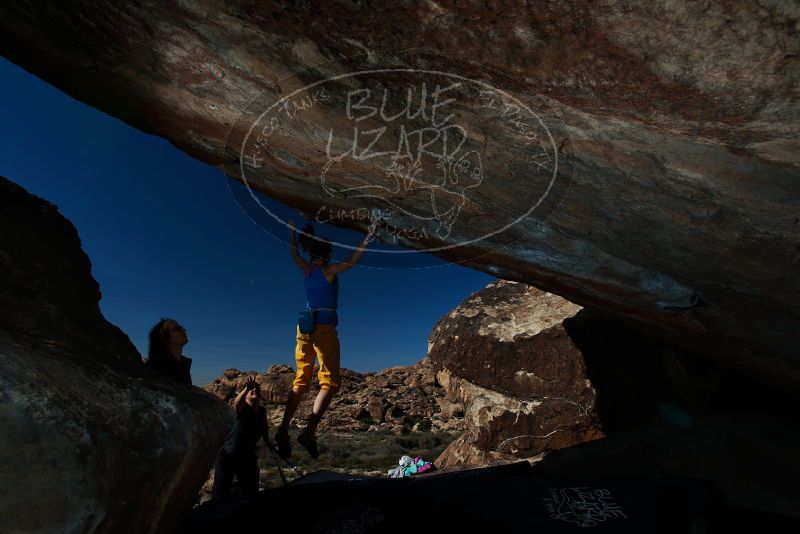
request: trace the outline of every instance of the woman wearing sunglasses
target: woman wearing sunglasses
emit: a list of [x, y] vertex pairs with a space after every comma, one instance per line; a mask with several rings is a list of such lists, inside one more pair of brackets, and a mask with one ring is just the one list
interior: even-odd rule
[[191, 385], [192, 381], [190, 372], [192, 360], [182, 354], [183, 347], [188, 343], [188, 337], [185, 330], [176, 320], [165, 318], [159, 321], [151, 330], [149, 336], [149, 348], [148, 353], [149, 357], [146, 361], [147, 366], [170, 377], [179, 382]]

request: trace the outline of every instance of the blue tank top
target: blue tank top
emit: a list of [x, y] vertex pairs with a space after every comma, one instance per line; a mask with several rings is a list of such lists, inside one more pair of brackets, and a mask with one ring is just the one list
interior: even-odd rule
[[317, 309], [316, 320], [316, 324], [325, 324], [338, 325], [338, 315], [336, 311], [338, 304], [338, 276], [335, 278], [333, 283], [329, 283], [320, 267], [311, 265], [304, 277], [304, 281], [307, 301], [307, 309]]

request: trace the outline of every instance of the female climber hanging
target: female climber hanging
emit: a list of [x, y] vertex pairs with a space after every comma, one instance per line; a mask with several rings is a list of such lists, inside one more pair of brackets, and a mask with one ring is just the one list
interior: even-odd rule
[[[316, 459], [319, 455], [315, 433], [320, 421], [340, 383], [340, 347], [336, 327], [338, 323], [338, 275], [357, 264], [375, 233], [375, 222], [371, 225], [365, 237], [346, 261], [339, 263], [330, 263], [331, 243], [314, 235], [313, 226], [307, 224], [298, 240], [294, 224], [290, 221], [292, 257], [303, 272], [307, 302], [306, 310], [301, 312], [297, 327], [295, 357], [297, 368], [281, 424], [276, 434], [279, 453], [285, 459], [292, 454], [288, 432], [290, 423], [299, 404], [309, 387], [316, 357], [319, 361], [318, 377], [320, 388], [305, 430], [298, 436], [297, 441], [306, 448], [311, 456]], [[298, 251], [298, 242], [311, 257], [307, 262]]]

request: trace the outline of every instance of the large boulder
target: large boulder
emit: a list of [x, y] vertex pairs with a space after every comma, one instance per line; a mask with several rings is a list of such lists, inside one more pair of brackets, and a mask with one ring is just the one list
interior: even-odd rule
[[[378, 231], [381, 239], [425, 250], [506, 278], [533, 284], [582, 305], [644, 325], [676, 345], [710, 355], [797, 394], [800, 389], [800, 278], [795, 276], [800, 240], [800, 112], [797, 73], [800, 54], [800, 8], [793, 2], [583, 0], [505, 5], [501, 11], [478, 2], [453, 4], [336, 1], [316, 4], [196, 1], [172, 3], [115, 0], [101, 3], [4, 2], [0, 7], [0, 53], [75, 97], [143, 129], [171, 140], [176, 146], [281, 201], [339, 225], [365, 229], [370, 209], [394, 210], [392, 219]], [[454, 131], [465, 132], [460, 153], [425, 147], [424, 131], [442, 142]], [[429, 96], [427, 111], [410, 110], [400, 118], [408, 89], [416, 106], [423, 94]], [[384, 89], [390, 92], [389, 109], [377, 114]], [[372, 90], [353, 106], [348, 93]], [[358, 152], [353, 131], [363, 133]], [[446, 95], [432, 93], [456, 83]]]
[[138, 353], [124, 333], [104, 319], [99, 309], [100, 293], [74, 227], [59, 214], [55, 206], [33, 196], [4, 178], [0, 178], [0, 367], [0, 525], [1, 532], [172, 532], [190, 508], [232, 420], [231, 409], [201, 389], [172, 382], [145, 368]]
[[[557, 296], [517, 283], [498, 280], [467, 298], [434, 326], [429, 339], [429, 355], [447, 397], [464, 407], [466, 431], [445, 450], [436, 463], [442, 467], [463, 464], [487, 464], [525, 459], [539, 459], [541, 455], [607, 436], [616, 436], [666, 421], [671, 424], [690, 425], [695, 418], [713, 418], [720, 412], [745, 411], [775, 414], [794, 404], [785, 395], [740, 373], [666, 343], [613, 318], [581, 308]], [[784, 445], [765, 443], [765, 450]]]
[[435, 325], [429, 338], [428, 355], [438, 372], [437, 377], [450, 399], [463, 403], [467, 430], [436, 460], [439, 467], [462, 464], [486, 464], [535, 456], [543, 452], [567, 447], [604, 436], [596, 408], [597, 393], [589, 378], [583, 355], [566, 330], [565, 321], [580, 311], [580, 307], [562, 298], [519, 283], [497, 281], [470, 296]]

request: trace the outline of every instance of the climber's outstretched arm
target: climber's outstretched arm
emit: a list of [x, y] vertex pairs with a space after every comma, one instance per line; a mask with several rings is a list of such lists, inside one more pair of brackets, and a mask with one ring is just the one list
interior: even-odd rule
[[291, 233], [290, 242], [291, 253], [294, 260], [304, 273], [308, 268], [308, 263], [299, 255], [296, 233], [296, 229], [293, 221], [289, 221], [288, 225]]
[[368, 232], [365, 237], [348, 259], [343, 262], [329, 265], [325, 270], [325, 274], [330, 277], [332, 277], [356, 265], [360, 260], [364, 252], [375, 233], [375, 225], [371, 225]]

